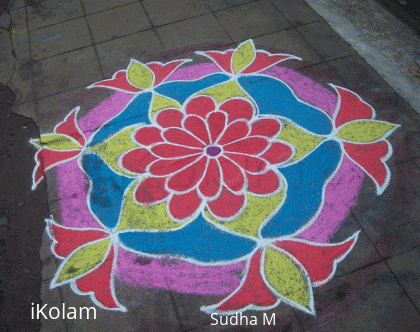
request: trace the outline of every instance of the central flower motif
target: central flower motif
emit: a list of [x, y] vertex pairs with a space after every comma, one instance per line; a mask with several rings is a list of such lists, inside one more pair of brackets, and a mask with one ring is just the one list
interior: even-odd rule
[[142, 127], [134, 133], [134, 139], [142, 146], [129, 151], [121, 157], [121, 165], [132, 172], [150, 175], [138, 185], [135, 195], [136, 200], [144, 204], [156, 204], [167, 200], [169, 204], [169, 212], [176, 220], [182, 220], [195, 215], [206, 207], [214, 217], [227, 221], [232, 219], [242, 210], [246, 203], [246, 192], [259, 195], [272, 195], [281, 189], [280, 173], [275, 166], [290, 158], [293, 152], [291, 147], [275, 139], [281, 129], [281, 124], [277, 119], [269, 117], [257, 117], [254, 105], [242, 98], [231, 98], [219, 105], [209, 96], [199, 96], [187, 101], [182, 110], [166, 109], [158, 112], [152, 125]]

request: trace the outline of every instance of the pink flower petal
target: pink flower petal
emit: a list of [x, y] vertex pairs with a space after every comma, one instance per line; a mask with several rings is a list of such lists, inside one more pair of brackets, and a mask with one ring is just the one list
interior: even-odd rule
[[247, 136], [250, 130], [250, 128], [247, 122], [247, 121], [238, 120], [230, 124], [217, 143], [221, 145], [225, 145], [226, 144], [245, 137]]
[[222, 169], [223, 181], [227, 187], [228, 187], [233, 191], [240, 191], [244, 187], [245, 183], [245, 179], [241, 169], [238, 166], [228, 159], [222, 156], [218, 158], [218, 160]]
[[63, 134], [70, 136], [74, 138], [79, 142], [81, 146], [85, 146], [85, 138], [81, 132], [77, 127], [76, 114], [76, 110], [73, 110], [65, 119], [64, 121], [59, 123], [55, 128], [54, 132], [56, 133]]
[[337, 86], [333, 86], [339, 94], [339, 98], [338, 102], [339, 109], [336, 118], [335, 122], [336, 128], [347, 122], [357, 119], [371, 119], [373, 115], [373, 108], [369, 104], [365, 102], [355, 93], [349, 90]]
[[150, 173], [156, 176], [165, 176], [176, 172], [190, 164], [196, 161], [201, 155], [190, 156], [185, 158], [173, 159], [167, 159], [157, 160], [151, 164], [149, 169]]
[[270, 147], [265, 153], [260, 156], [272, 164], [277, 164], [283, 162], [287, 160], [292, 156], [293, 152], [292, 148], [289, 146], [285, 144], [283, 144], [279, 142], [272, 142]]
[[108, 255], [105, 261], [92, 271], [85, 275], [81, 278], [76, 281], [76, 285], [80, 292], [84, 293], [88, 293], [97, 300], [100, 304], [106, 308], [113, 309], [119, 308], [124, 310], [115, 298], [114, 294], [112, 278], [112, 269], [114, 258], [114, 247], [112, 246]]
[[212, 213], [216, 216], [222, 218], [230, 218], [236, 215], [241, 209], [245, 203], [245, 194], [235, 195], [225, 188], [223, 188], [220, 196], [216, 200], [212, 201], [207, 204]]
[[213, 142], [215, 142], [219, 136], [223, 131], [226, 125], [226, 117], [224, 113], [215, 111], [209, 114], [207, 121], [209, 128], [212, 143]]
[[163, 142], [162, 136], [161, 135], [161, 131], [159, 128], [152, 126], [144, 126], [137, 131], [134, 137], [140, 144], [147, 146], [157, 142]]
[[202, 201], [197, 194], [196, 189], [188, 193], [180, 195], [174, 195], [169, 202], [169, 210], [172, 216], [177, 219], [180, 220], [187, 218], [193, 215], [197, 210], [200, 206]]
[[279, 176], [272, 170], [270, 170], [264, 174], [256, 175], [248, 173], [247, 172], [248, 186], [247, 190], [256, 194], [264, 195], [269, 194], [274, 192], [279, 189], [280, 183]]
[[163, 143], [155, 145], [151, 149], [151, 151], [156, 155], [162, 158], [173, 158], [186, 156], [199, 153], [203, 153], [203, 149], [195, 149], [177, 145], [175, 145], [167, 143]]
[[207, 128], [203, 119], [197, 116], [189, 116], [185, 119], [184, 124], [184, 128], [189, 131], [195, 136], [201, 140], [206, 144], [210, 144], [209, 136]]
[[267, 166], [267, 162], [264, 160], [258, 157], [250, 156], [242, 154], [226, 153], [224, 155], [232, 160], [237, 163], [240, 167], [249, 172], [257, 173], [265, 170]]
[[130, 151], [123, 156], [122, 161], [122, 166], [128, 170], [132, 172], [139, 173], [145, 173], [147, 166], [157, 159], [156, 157], [151, 154], [148, 150], [144, 149], [136, 149]]
[[219, 110], [225, 111], [228, 115], [228, 121], [229, 123], [237, 119], [242, 119], [251, 120], [254, 114], [254, 109], [252, 105], [248, 101], [241, 99], [237, 98], [233, 98], [225, 101], [219, 106]]
[[206, 56], [213, 60], [221, 69], [229, 73], [231, 73], [232, 72], [231, 67], [231, 59], [233, 54], [233, 50], [230, 50], [225, 52], [215, 51], [211, 51], [203, 52]]
[[255, 155], [257, 155], [263, 151], [267, 147], [269, 143], [267, 139], [260, 137], [248, 137], [241, 140], [228, 144], [224, 145], [224, 151], [228, 152], [234, 152]]
[[121, 70], [117, 72], [116, 72], [111, 79], [103, 80], [95, 83], [90, 86], [93, 87], [103, 87], [110, 88], [116, 90], [121, 90], [125, 92], [137, 93], [141, 91], [141, 89], [139, 89], [133, 86], [128, 82], [125, 70]]
[[206, 173], [204, 177], [199, 186], [199, 189], [202, 194], [207, 197], [212, 197], [216, 195], [219, 191], [221, 184], [221, 180], [219, 166], [215, 159], [209, 159]]
[[196, 186], [197, 184], [203, 176], [206, 168], [207, 158], [203, 157], [183, 170], [171, 176], [169, 179], [167, 186], [171, 189], [175, 191], [180, 192], [186, 191]]
[[174, 109], [167, 109], [158, 113], [156, 117], [156, 121], [160, 126], [164, 128], [175, 127], [181, 127], [181, 122], [183, 118], [183, 113], [178, 110]]
[[163, 199], [169, 195], [165, 188], [165, 178], [156, 178], [150, 177], [145, 180], [141, 182], [136, 191], [135, 198], [140, 202], [146, 204], [154, 203]]
[[176, 60], [178, 61], [174, 61], [164, 64], [163, 64], [156, 62], [152, 62], [147, 64], [148, 68], [152, 70], [155, 76], [154, 85], [155, 86], [159, 85], [166, 78], [180, 66], [184, 63], [190, 61], [188, 60]]
[[197, 115], [203, 118], [204, 119], [208, 113], [215, 110], [216, 106], [212, 98], [211, 98], [207, 96], [200, 96], [194, 98], [189, 101], [185, 108], [186, 114], [193, 115], [191, 114]]
[[204, 146], [203, 142], [199, 141], [198, 139], [189, 132], [188, 132], [183, 129], [173, 128], [171, 128], [164, 131], [163, 135], [168, 142], [185, 146], [203, 148]]
[[264, 52], [258, 51], [257, 51], [255, 60], [246, 68], [242, 71], [243, 74], [252, 73], [260, 71], [268, 68], [274, 65], [279, 62], [289, 59], [294, 59], [295, 57], [294, 56], [277, 54], [269, 54]]
[[281, 129], [280, 124], [277, 120], [271, 119], [259, 119], [252, 123], [252, 129], [250, 135], [251, 136], [259, 135], [269, 137], [273, 137], [277, 135]]

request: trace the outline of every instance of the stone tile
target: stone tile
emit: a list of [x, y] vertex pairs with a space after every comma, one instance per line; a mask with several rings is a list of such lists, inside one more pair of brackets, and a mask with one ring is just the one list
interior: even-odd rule
[[30, 102], [22, 104], [15, 104], [13, 108], [13, 112], [20, 115], [31, 118], [35, 120], [36, 116], [35, 103], [33, 100], [32, 102]]
[[164, 51], [164, 47], [161, 44], [155, 33], [151, 31], [146, 31], [134, 34], [109, 41], [99, 44], [96, 47], [104, 74], [110, 77], [118, 70], [127, 68], [131, 58], [144, 62], [156, 61], [157, 55]]
[[10, 16], [7, 12], [2, 12], [4, 13], [0, 15], [0, 28], [3, 29], [8, 29], [11, 23]]
[[33, 59], [38, 60], [73, 50], [78, 49], [91, 44], [92, 42], [86, 22], [85, 18], [80, 18], [59, 24], [43, 28], [30, 32], [31, 44]]
[[116, 38], [147, 29], [151, 27], [149, 22], [140, 3], [135, 3], [101, 12], [96, 14], [89, 15], [87, 18], [89, 25], [92, 31], [93, 38], [96, 43]]
[[13, 58], [11, 44], [9, 37], [9, 33], [3, 30], [0, 30], [0, 45], [2, 45], [2, 47], [0, 51], [0, 72], [6, 71], [12, 69], [14, 65], [15, 61], [14, 56]]
[[303, 325], [305, 331], [312, 332], [341, 331], [358, 331], [381, 332], [408, 331], [412, 332], [417, 331], [420, 317], [415, 309], [400, 287], [396, 283], [383, 283], [381, 276], [391, 273], [384, 263], [379, 263], [345, 276], [333, 279], [322, 287], [313, 289], [317, 316], [313, 317], [307, 314], [298, 312], [298, 316]]
[[358, 55], [354, 55], [343, 59], [339, 59], [334, 61], [330, 61], [329, 63], [345, 83], [345, 87], [357, 93], [364, 98], [372, 100], [382, 99], [393, 96], [395, 93], [393, 89], [377, 74], [375, 70], [368, 65], [367, 62]]
[[30, 31], [43, 27], [67, 21], [73, 19], [78, 18], [83, 16], [83, 10], [80, 2], [71, 0], [47, 0], [40, 3], [36, 6], [28, 6], [27, 13], [28, 11], [28, 25]]
[[107, 89], [95, 88], [97, 89], [88, 89], [81, 87], [38, 100], [37, 118], [36, 121], [40, 129], [41, 133], [45, 133], [52, 132], [56, 124], [64, 119], [69, 113], [73, 109], [78, 106], [80, 106], [80, 110], [78, 114], [78, 118], [81, 118], [92, 109], [98, 105], [102, 101], [108, 97], [108, 93]]
[[[50, 289], [50, 281], [43, 281], [41, 289], [41, 297], [42, 303], [41, 307], [47, 303], [47, 306], [44, 312], [48, 312], [49, 308], [54, 307], [61, 308], [63, 302], [58, 288]], [[65, 322], [61, 317], [55, 320], [51, 319], [45, 319], [41, 314], [41, 321], [42, 325], [41, 332], [59, 332], [66, 331], [66, 326]]]
[[295, 26], [296, 26], [322, 20], [322, 18], [307, 4], [302, 0], [270, 0], [279, 10], [286, 18], [289, 21]]
[[143, 4], [147, 13], [155, 26], [159, 26], [173, 22], [174, 22], [205, 14], [210, 12], [208, 8], [203, 1], [191, 0], [179, 0], [175, 1], [157, 0], [144, 0]]
[[82, 307], [96, 307], [96, 319], [91, 319], [67, 320], [68, 331], [107, 331], [111, 332], [118, 331], [166, 331], [170, 332], [174, 331], [178, 331], [179, 324], [176, 318], [174, 309], [168, 292], [163, 290], [142, 289], [122, 286], [117, 283], [116, 294], [118, 300], [129, 310], [125, 312], [105, 310], [95, 305], [88, 296], [81, 296], [74, 293], [67, 285], [62, 287], [63, 297], [67, 306]]
[[217, 12], [216, 15], [223, 26], [235, 42], [237, 42], [269, 33], [290, 27], [290, 24], [283, 18], [275, 7], [267, 0], [263, 0], [261, 1], [255, 2]]
[[8, 6], [9, 4], [9, 9], [12, 10], [24, 7], [25, 5], [25, 0], [10, 0]]
[[255, 1], [253, 0], [203, 0], [210, 8], [210, 9], [214, 11], [224, 9], [235, 6], [241, 5], [247, 3]]
[[120, 0], [117, 2], [114, 0], [103, 0], [99, 1], [95, 0], [82, 0], [83, 5], [86, 13], [88, 15], [93, 13], [110, 9], [116, 7], [125, 5], [136, 2], [137, 1], [129, 0]]
[[29, 40], [29, 36], [27, 30], [26, 15], [25, 8], [21, 8], [16, 10], [11, 11], [12, 19], [13, 25], [12, 23], [12, 28], [11, 35], [13, 42], [13, 46], [16, 55], [17, 65], [21, 65], [30, 61]]
[[52, 279], [57, 271], [58, 266], [56, 263], [56, 259], [54, 255], [51, 251], [51, 247], [52, 241], [47, 234], [45, 230], [44, 233], [40, 250], [40, 255], [42, 262], [42, 280], [45, 281], [52, 280]]
[[15, 71], [11, 69], [5, 72], [0, 72], [0, 82], [6, 84], [8, 81], [8, 86], [13, 90], [16, 95], [15, 105], [23, 104], [34, 100], [34, 93], [30, 65], [23, 65]]
[[392, 258], [387, 261], [388, 267], [392, 270], [395, 275], [388, 276], [384, 276], [383, 281], [388, 283], [396, 283], [396, 279], [400, 282], [402, 286], [406, 291], [408, 295], [413, 301], [418, 308], [420, 308], [420, 266], [418, 262], [420, 261], [420, 248], [416, 248], [406, 253], [396, 256]]
[[60, 55], [39, 61], [34, 71], [34, 86], [38, 99], [78, 87], [85, 87], [101, 79], [101, 75], [95, 53], [92, 46]]
[[194, 18], [161, 27], [156, 30], [166, 48], [170, 49], [179, 48], [186, 48], [192, 45], [197, 49], [202, 50], [211, 48], [212, 50], [216, 44], [218, 47], [232, 43], [229, 37], [212, 14]]
[[358, 231], [360, 231], [357, 242], [350, 253], [346, 256], [344, 260], [338, 263], [336, 272], [334, 278], [344, 274], [348, 274], [355, 270], [378, 262], [382, 259], [366, 235], [361, 229], [359, 224], [351, 214], [351, 212], [346, 218], [339, 226], [339, 227], [329, 240], [330, 243], [338, 243], [346, 240]]
[[420, 245], [419, 207], [417, 203], [420, 192], [420, 171], [412, 161], [400, 164], [394, 165], [390, 167], [391, 179], [387, 188], [380, 196], [376, 196], [376, 190], [371, 179], [366, 176], [363, 187], [359, 195], [358, 203], [352, 210], [356, 219], [369, 237], [381, 256], [386, 258], [411, 249]]
[[254, 40], [256, 47], [266, 50], [272, 53], [284, 53], [294, 55], [302, 58], [302, 61], [294, 60], [289, 60], [282, 63], [281, 66], [285, 66], [289, 68], [299, 68], [318, 63], [322, 60], [301, 35], [294, 29], [287, 29], [281, 31], [255, 38]]
[[340, 86], [344, 86], [342, 79], [338, 75], [334, 69], [326, 63], [321, 63], [314, 65], [310, 65], [307, 67], [301, 69], [297, 69], [297, 71], [307, 77], [320, 84], [324, 87], [331, 90], [331, 92], [335, 93], [333, 89], [327, 84], [332, 83]]
[[355, 54], [355, 52], [326, 22], [322, 21], [321, 22], [317, 22], [298, 27], [296, 28], [303, 36], [322, 57], [328, 60], [346, 56]]

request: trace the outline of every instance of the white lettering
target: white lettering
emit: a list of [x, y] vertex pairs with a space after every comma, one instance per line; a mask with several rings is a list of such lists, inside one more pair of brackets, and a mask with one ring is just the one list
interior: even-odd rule
[[37, 319], [40, 319], [40, 314], [42, 314], [44, 318], [44, 319], [48, 319], [47, 317], [43, 311], [47, 306], [47, 304], [45, 304], [41, 309], [40, 306], [41, 305], [37, 304]]
[[[55, 319], [56, 319], [60, 316], [60, 312], [58, 308], [56, 307], [51, 307], [49, 311], [49, 317], [54, 320]], [[57, 311], [57, 315], [54, 317], [53, 318], [52, 311], [52, 310], [56, 310]]]
[[[77, 312], [75, 307], [71, 307], [68, 309], [73, 311], [67, 313], [67, 318], [70, 319], [77, 319]], [[69, 315], [72, 314], [72, 316]]]
[[92, 310], [93, 310], [94, 314], [94, 319], [96, 319], [96, 308], [92, 307], [86, 308], [88, 307], [82, 307], [80, 308], [79, 309], [79, 318], [82, 319], [83, 315], [83, 310], [86, 310], [87, 312], [87, 317], [85, 318], [89, 319], [89, 311]]
[[267, 325], [272, 325], [270, 324], [275, 325], [275, 314], [274, 312], [271, 316], [271, 318], [269, 321], [267, 314], [265, 313], [263, 313], [263, 326], [264, 324], [265, 326], [267, 321]]
[[218, 315], [216, 313], [212, 313], [211, 315], [211, 319], [214, 320], [214, 324], [212, 321], [211, 325], [217, 325], [218, 323], [218, 322], [217, 318], [213, 317]]

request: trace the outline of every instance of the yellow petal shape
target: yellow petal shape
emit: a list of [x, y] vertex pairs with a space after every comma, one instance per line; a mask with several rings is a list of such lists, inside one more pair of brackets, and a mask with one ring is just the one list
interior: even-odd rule
[[200, 92], [195, 95], [208, 95], [214, 98], [219, 104], [228, 99], [234, 97], [242, 97], [248, 99], [251, 103], [252, 101], [248, 95], [239, 85], [235, 80], [233, 80], [226, 82], [207, 89]]
[[168, 108], [181, 109], [181, 105], [175, 100], [157, 93], [153, 91], [153, 95], [152, 104], [150, 110], [150, 120], [153, 121], [156, 116], [156, 113], [160, 110]]
[[104, 259], [109, 247], [111, 242], [108, 238], [103, 240], [86, 245], [80, 248], [71, 254], [68, 259], [63, 262], [59, 269], [58, 274], [54, 282], [56, 284], [61, 284], [72, 279], [76, 278], [100, 265]]
[[62, 151], [65, 150], [72, 150], [81, 148], [81, 145], [75, 140], [66, 135], [60, 134], [47, 134], [41, 136], [41, 139], [36, 139], [31, 142], [37, 146], [45, 147], [49, 149]]
[[263, 223], [272, 216], [275, 211], [277, 211], [280, 206], [283, 202], [285, 197], [286, 191], [285, 179], [283, 179], [283, 187], [280, 193], [269, 197], [257, 197], [247, 193], [247, 205], [237, 218], [229, 222], [221, 222], [216, 219], [207, 211], [205, 211], [206, 217], [213, 222], [233, 232], [244, 235], [258, 237], [258, 232], [261, 225]]
[[142, 63], [135, 60], [131, 60], [131, 62], [127, 70], [127, 77], [130, 83], [136, 87], [143, 89], [147, 89], [152, 87], [154, 82], [154, 75], [152, 71], [148, 67]]
[[347, 123], [341, 126], [338, 130], [336, 136], [346, 141], [357, 143], [371, 143], [384, 138], [389, 135], [392, 131], [398, 127], [398, 125], [382, 121], [372, 120], [356, 120]]
[[239, 72], [250, 65], [254, 60], [256, 55], [255, 49], [253, 44], [251, 41], [247, 41], [238, 46], [238, 47], [234, 52], [232, 58], [232, 69], [234, 73], [238, 73]]
[[131, 140], [131, 133], [140, 126], [134, 125], [120, 131], [106, 140], [88, 149], [95, 152], [99, 154], [115, 172], [128, 176], [135, 177], [137, 174], [129, 171], [121, 167], [118, 162], [119, 158], [123, 153], [140, 146]]
[[117, 228], [118, 231], [129, 229], [138, 229], [156, 231], [167, 231], [185, 225], [172, 220], [167, 213], [166, 202], [154, 205], [144, 205], [135, 201], [134, 197], [134, 193], [141, 181], [133, 181], [126, 193], [123, 205], [119, 224]]
[[290, 160], [288, 160], [286, 164], [295, 162], [300, 160], [306, 156], [318, 146], [326, 138], [319, 136], [315, 135], [290, 121], [284, 120], [282, 122], [282, 129], [280, 133], [277, 137], [277, 139], [290, 143], [295, 149], [295, 153]]
[[305, 308], [310, 311], [312, 311], [311, 305], [312, 301], [312, 294], [310, 286], [299, 266], [297, 266], [295, 262], [285, 254], [270, 248], [265, 249], [264, 269], [265, 275], [268, 282], [272, 287], [280, 296]]

